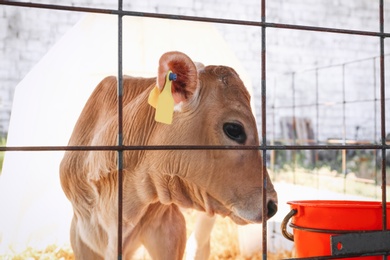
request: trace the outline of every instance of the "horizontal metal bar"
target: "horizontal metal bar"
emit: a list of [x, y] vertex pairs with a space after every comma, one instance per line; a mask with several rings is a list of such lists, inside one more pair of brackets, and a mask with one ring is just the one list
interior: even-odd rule
[[[371, 60], [380, 59], [380, 56], [376, 56], [374, 57], [369, 57], [353, 60], [348, 61], [346, 62], [331, 64], [317, 67], [300, 70], [301, 71], [288, 72], [282, 73], [285, 75], [289, 75], [293, 73], [298, 74], [311, 72], [324, 70], [332, 68], [346, 66], [354, 64], [359, 63], [365, 62]], [[390, 54], [385, 54], [384, 57], [389, 56], [390, 56]]]
[[72, 6], [36, 3], [18, 2], [0, 0], [0, 5], [17, 6], [22, 7], [38, 8], [65, 11], [70, 11], [92, 13], [111, 14], [115, 15], [128, 16], [155, 18], [179, 20], [190, 21], [205, 22], [227, 24], [241, 25], [263, 27], [283, 29], [289, 29], [309, 31], [356, 35], [365, 36], [372, 36], [386, 38], [390, 38], [390, 33], [356, 30], [334, 28], [311, 26], [276, 23], [274, 23], [255, 21], [228, 19], [203, 17], [180, 15], [158, 13], [154, 13], [131, 11], [110, 9], [96, 8]]
[[356, 232], [345, 234], [339, 235], [335, 235], [331, 236], [331, 251], [333, 256], [340, 256], [349, 254], [364, 255], [379, 252], [386, 252], [390, 253], [390, 231], [374, 231], [372, 232]]
[[316, 256], [308, 257], [290, 258], [283, 258], [283, 260], [323, 260], [340, 259], [347, 258], [349, 259], [354, 257], [371, 256], [382, 256], [389, 255], [388, 252], [376, 252], [365, 255], [359, 254], [348, 254], [340, 256]]
[[[318, 106], [332, 106], [346, 104], [346, 105], [350, 104], [374, 102], [380, 102], [381, 100], [377, 98], [373, 99], [370, 99], [354, 100], [339, 101], [329, 102], [325, 102], [308, 104], [294, 105], [296, 106], [291, 105], [279, 106], [273, 105], [269, 108], [274, 110], [279, 109], [290, 109], [294, 107], [297, 108], [311, 107]], [[389, 101], [390, 99], [390, 98], [386, 98], [385, 100]]]
[[46, 9], [64, 11], [84, 12], [89, 13], [111, 14], [115, 14], [114, 13], [113, 11], [117, 12], [117, 10], [106, 9], [98, 8], [83, 7], [77, 6], [71, 6], [61, 5], [47, 4], [28, 2], [17, 2], [5, 0], [0, 0], [0, 5], [23, 7], [35, 8]]
[[140, 145], [106, 146], [0, 146], [0, 152], [25, 151], [119, 151], [150, 150], [367, 150], [390, 149], [390, 145], [372, 144], [367, 145], [272, 145], [250, 146], [221, 146], [205, 145], [201, 146], [197, 145], [151, 145], [153, 146]]
[[344, 34], [356, 35], [365, 36], [374, 36], [386, 38], [390, 36], [390, 33], [385, 33], [369, 31], [356, 30], [346, 29], [335, 28], [323, 27], [312, 26], [298, 25], [291, 24], [273, 23], [266, 23], [262, 26], [264, 26], [272, 28], [287, 29], [302, 30], [308, 31], [323, 32], [331, 33]]

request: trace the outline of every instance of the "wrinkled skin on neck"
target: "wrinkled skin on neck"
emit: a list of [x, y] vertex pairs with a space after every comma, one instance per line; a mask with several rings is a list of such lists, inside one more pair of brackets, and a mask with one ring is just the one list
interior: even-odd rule
[[[147, 162], [139, 172], [145, 172], [153, 184], [158, 200], [164, 204], [174, 203], [182, 207], [189, 207], [204, 211], [211, 215], [215, 213], [230, 217], [239, 224], [258, 223], [262, 221], [262, 159], [259, 150], [161, 150], [143, 152], [143, 161]], [[154, 124], [152, 133], [147, 141], [147, 145], [240, 145], [226, 137], [223, 131], [223, 124], [227, 122], [236, 122], [242, 124], [246, 132], [247, 138], [244, 146], [259, 146], [258, 134], [256, 128], [256, 123], [251, 111], [250, 102], [250, 97], [238, 76], [231, 68], [210, 66], [199, 72], [199, 90], [188, 103], [183, 104], [180, 112], [175, 112], [175, 121], [172, 125]], [[276, 201], [276, 194], [266, 172], [268, 197]], [[137, 144], [130, 140], [128, 144]]]

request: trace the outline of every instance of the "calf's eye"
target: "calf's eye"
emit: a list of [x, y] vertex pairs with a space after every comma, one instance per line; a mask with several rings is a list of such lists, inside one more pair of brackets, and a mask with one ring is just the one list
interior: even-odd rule
[[228, 137], [232, 140], [240, 144], [244, 144], [246, 140], [246, 134], [244, 129], [242, 125], [237, 123], [225, 123], [223, 126], [224, 133], [225, 133], [227, 137]]

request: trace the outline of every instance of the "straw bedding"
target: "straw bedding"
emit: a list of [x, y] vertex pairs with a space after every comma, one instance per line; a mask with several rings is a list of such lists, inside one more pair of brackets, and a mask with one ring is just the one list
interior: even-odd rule
[[[228, 218], [218, 218], [211, 235], [211, 254], [209, 260], [258, 260], [262, 259], [262, 252], [260, 252], [248, 257], [240, 256], [237, 235], [237, 226]], [[12, 254], [0, 256], [0, 259], [9, 260], [52, 260], [56, 259], [63, 260], [73, 260], [74, 258], [72, 250], [69, 246], [64, 246], [50, 245], [44, 250], [37, 250], [32, 248], [28, 248], [20, 254]], [[186, 215], [188, 234], [192, 231], [195, 220], [195, 212], [191, 211], [187, 211], [183, 213]], [[275, 254], [268, 254], [266, 259], [273, 260], [292, 257], [291, 252], [279, 252]], [[150, 258], [146, 256], [135, 260], [145, 260]]]

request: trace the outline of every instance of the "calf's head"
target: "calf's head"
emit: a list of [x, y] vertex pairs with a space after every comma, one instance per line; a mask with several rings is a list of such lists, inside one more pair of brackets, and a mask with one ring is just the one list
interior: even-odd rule
[[[262, 215], [262, 187], [266, 184], [267, 200], [267, 217], [272, 217], [277, 211], [277, 196], [267, 172], [263, 167], [262, 158], [259, 150], [242, 150], [238, 149], [230, 150], [214, 149], [212, 150], [181, 150], [155, 151], [148, 153], [148, 171], [153, 177], [159, 199], [163, 204], [175, 203], [181, 206], [196, 208], [212, 214], [217, 213], [224, 216], [230, 216], [237, 224], [258, 223], [265, 219]], [[172, 82], [172, 92], [175, 104], [175, 110], [172, 124], [168, 125], [156, 123], [154, 131], [149, 140], [149, 145], [201, 145], [224, 146], [259, 146], [259, 139], [255, 119], [252, 113], [250, 103], [250, 96], [239, 76], [232, 68], [221, 66], [196, 67], [189, 57], [182, 53], [176, 52], [171, 52], [163, 55], [160, 60], [157, 81], [157, 86], [161, 91], [165, 83], [167, 72], [171, 71], [177, 75], [177, 79]], [[264, 173], [266, 182], [262, 182]]]

